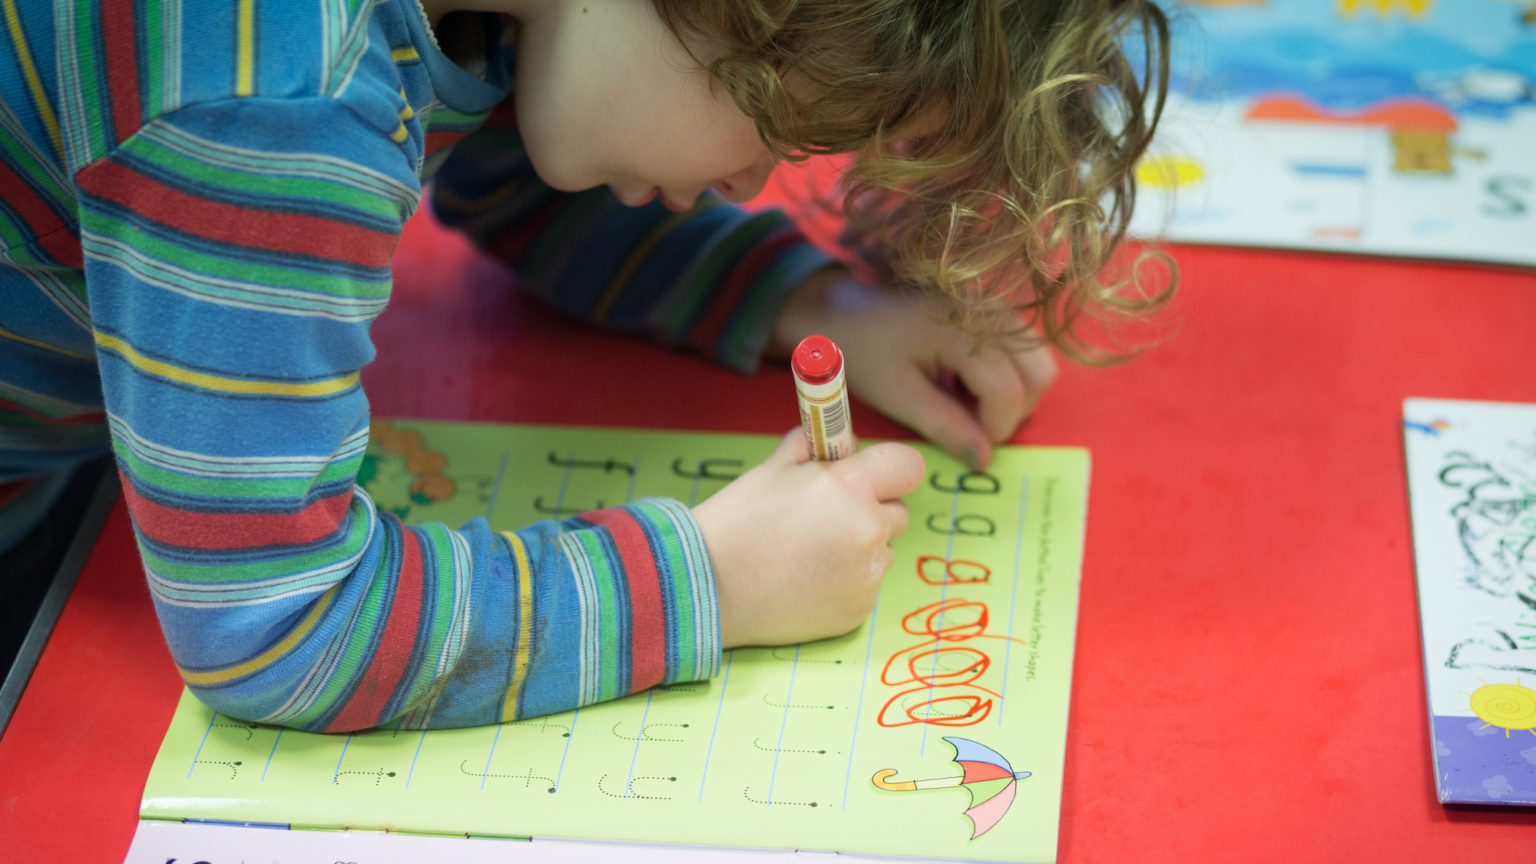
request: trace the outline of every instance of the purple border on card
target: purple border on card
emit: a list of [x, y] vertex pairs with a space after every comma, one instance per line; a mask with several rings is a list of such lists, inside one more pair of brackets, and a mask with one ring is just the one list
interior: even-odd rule
[[1445, 803], [1536, 806], [1536, 736], [1525, 730], [1508, 730], [1487, 725], [1481, 718], [1469, 715], [1434, 715], [1432, 726], [1434, 737], [1436, 780], [1440, 800]]

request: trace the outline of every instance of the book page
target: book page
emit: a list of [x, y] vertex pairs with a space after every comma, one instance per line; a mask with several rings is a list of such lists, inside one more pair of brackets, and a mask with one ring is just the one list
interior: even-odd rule
[[1131, 233], [1176, 241], [1536, 265], [1536, 170], [1529, 155], [1536, 128], [1536, 27], [1522, 20], [1522, 3], [1509, 0], [1371, 0], [1188, 1], [1171, 8], [1170, 92], [1155, 138], [1135, 172], [1140, 185]]
[[[216, 714], [185, 692], [147, 783], [141, 814], [146, 819], [206, 819], [303, 827], [813, 850], [1009, 861], [1053, 861], [1055, 855], [1088, 476], [1088, 453], [1082, 449], [1002, 447], [987, 472], [973, 473], [924, 444], [929, 477], [906, 501], [910, 518], [870, 622], [844, 637], [798, 646], [728, 651], [714, 680], [665, 687], [562, 714], [484, 727], [424, 732], [389, 728], [349, 735], [311, 734], [253, 724]], [[506, 529], [657, 494], [697, 504], [770, 453], [777, 437], [583, 428], [487, 425], [378, 420], [362, 478], [379, 506], [414, 522], [458, 524], [479, 515]]]
[[1416, 570], [1437, 789], [1441, 802], [1488, 804], [1536, 804], [1536, 584], [1536, 406], [1486, 402], [1410, 399], [1404, 407], [1404, 427]]

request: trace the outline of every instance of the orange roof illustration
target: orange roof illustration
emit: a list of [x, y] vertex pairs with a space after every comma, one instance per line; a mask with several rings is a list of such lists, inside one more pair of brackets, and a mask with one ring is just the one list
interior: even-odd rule
[[1413, 129], [1450, 132], [1458, 128], [1455, 116], [1442, 105], [1431, 100], [1412, 97], [1396, 97], [1380, 100], [1358, 109], [1340, 110], [1325, 108], [1301, 96], [1287, 94], [1258, 97], [1250, 106], [1245, 115], [1245, 121], [1307, 122], [1359, 126], [1385, 126], [1395, 129]]

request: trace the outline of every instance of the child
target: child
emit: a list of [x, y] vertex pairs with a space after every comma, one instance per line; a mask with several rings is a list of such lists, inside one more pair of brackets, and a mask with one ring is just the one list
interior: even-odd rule
[[[1136, 306], [1096, 276], [1123, 232], [1133, 195], [1130, 167], [1147, 143], [1161, 98], [1136, 80], [1116, 41], [1128, 25], [1143, 29], [1152, 59], [1167, 43], [1161, 12], [1140, 0], [895, 2], [891, 0], [455, 0], [21, 3], [4, 18], [11, 53], [0, 58], [0, 293], [0, 475], [19, 496], [0, 527], [18, 535], [51, 475], [112, 444], [163, 632], [184, 678], [201, 700], [234, 717], [313, 730], [477, 725], [550, 712], [715, 673], [722, 647], [808, 640], [846, 632], [866, 617], [924, 467], [912, 447], [883, 443], [834, 464], [808, 463], [794, 431], [766, 461], [693, 510], [660, 498], [530, 526], [403, 526], [353, 485], [370, 426], [357, 371], [373, 357], [367, 329], [389, 298], [391, 253], [430, 176], [440, 217], [516, 267], [522, 284], [564, 310], [698, 351], [745, 372], [816, 330], [844, 345], [849, 385], [863, 400], [980, 467], [1013, 431], [1055, 374], [1049, 352], [1016, 331], [1031, 319], [1046, 341], [1074, 352], [1072, 321], [1079, 312]], [[864, 285], [803, 241], [780, 215], [730, 207], [758, 193], [776, 161], [809, 152], [857, 153], [848, 193], [860, 235], [895, 282], [931, 289], [920, 295]], [[937, 379], [952, 372], [976, 399], [975, 414]], [[943, 297], [961, 329], [934, 318]]]

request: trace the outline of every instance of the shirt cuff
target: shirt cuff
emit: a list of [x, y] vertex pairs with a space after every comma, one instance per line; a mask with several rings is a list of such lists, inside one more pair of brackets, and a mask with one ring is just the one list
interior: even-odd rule
[[713, 571], [701, 530], [691, 511], [678, 501], [662, 498], [643, 498], [624, 506], [584, 513], [563, 522], [558, 552], [566, 561], [574, 603], [564, 604], [564, 621], [543, 619], [536, 628], [542, 635], [517, 714], [527, 716], [619, 698], [659, 685], [707, 679], [719, 673], [721, 657], [718, 602]]

